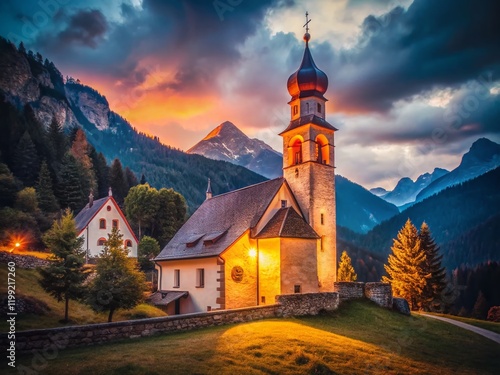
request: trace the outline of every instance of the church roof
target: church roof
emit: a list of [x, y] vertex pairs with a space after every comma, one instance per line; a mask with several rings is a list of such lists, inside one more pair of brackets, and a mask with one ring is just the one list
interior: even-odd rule
[[336, 131], [338, 129], [333, 126], [324, 119], [316, 115], [313, 114], [309, 115], [303, 116], [291, 121], [290, 121], [289, 125], [284, 131], [280, 133], [280, 135], [285, 133], [290, 130], [298, 128], [301, 126], [311, 123], [316, 125], [320, 127]]
[[110, 197], [108, 196], [94, 201], [90, 208], [88, 203], [78, 214], [75, 218], [76, 228], [79, 234], [86, 227], [97, 213], [106, 203]]
[[216, 196], [206, 200], [192, 215], [160, 253], [155, 260], [164, 260], [218, 256], [241, 236], [246, 230], [255, 227], [276, 194], [284, 182], [284, 178], [278, 178], [234, 191]]
[[311, 226], [297, 213], [293, 207], [279, 209], [276, 213], [261, 231], [254, 237], [258, 239], [282, 237], [298, 238], [311, 239], [316, 239], [320, 238]]

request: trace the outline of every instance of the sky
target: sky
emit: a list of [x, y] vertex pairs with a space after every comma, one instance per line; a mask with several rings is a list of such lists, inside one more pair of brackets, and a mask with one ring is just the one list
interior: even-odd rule
[[163, 143], [187, 150], [223, 121], [231, 121], [249, 136], [261, 139], [281, 152], [282, 144], [278, 133], [285, 129], [290, 119], [286, 83], [289, 76], [299, 67], [304, 49], [303, 36], [306, 10], [310, 16], [311, 52], [318, 67], [329, 76], [327, 120], [335, 126], [336, 172], [368, 188], [380, 186], [391, 190], [401, 177], [415, 178], [438, 167], [453, 170], [474, 141], [483, 136], [500, 143], [500, 3], [496, 0], [214, 0], [18, 0], [0, 2], [0, 34], [17, 44], [22, 41], [26, 47], [53, 61], [63, 74], [77, 78], [106, 96], [112, 110], [120, 114], [139, 130], [158, 136]]

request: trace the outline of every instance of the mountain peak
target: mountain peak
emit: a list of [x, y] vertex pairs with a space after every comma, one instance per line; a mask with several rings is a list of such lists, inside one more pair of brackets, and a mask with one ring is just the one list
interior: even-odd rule
[[495, 156], [500, 154], [500, 145], [486, 138], [478, 138], [471, 146], [468, 152], [464, 155], [462, 159], [462, 163], [479, 162], [490, 162]]
[[225, 121], [212, 130], [209, 134], [203, 138], [204, 141], [216, 137], [232, 136], [243, 137], [246, 139], [248, 138], [238, 127], [231, 122], [229, 121]]

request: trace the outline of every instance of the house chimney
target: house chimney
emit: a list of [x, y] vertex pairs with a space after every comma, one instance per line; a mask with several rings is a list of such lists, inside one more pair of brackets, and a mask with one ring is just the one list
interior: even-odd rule
[[208, 178], [208, 184], [206, 192], [206, 200], [210, 199], [211, 197], [212, 199], [212, 191], [211, 187], [210, 178]]
[[110, 197], [114, 196], [113, 195], [112, 192], [112, 188], [110, 187], [109, 186], [108, 195]]
[[94, 197], [92, 191], [91, 191], [89, 195], [89, 202], [88, 204], [89, 208], [93, 206]]

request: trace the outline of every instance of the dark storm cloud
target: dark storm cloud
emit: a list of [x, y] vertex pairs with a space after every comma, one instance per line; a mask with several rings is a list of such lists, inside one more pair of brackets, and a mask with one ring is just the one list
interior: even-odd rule
[[99, 41], [105, 34], [108, 29], [108, 24], [104, 15], [99, 10], [81, 10], [71, 16], [67, 27], [57, 35], [57, 42], [63, 47], [74, 43], [79, 44], [93, 48], [97, 47]]
[[475, 78], [487, 70], [492, 72], [494, 81], [500, 77], [500, 23], [497, 18], [500, 13], [500, 3], [496, 0], [486, 0], [479, 2], [468, 0], [415, 0], [407, 10], [399, 7], [380, 17], [369, 16], [364, 21], [362, 27], [362, 35], [357, 46], [351, 50], [340, 52], [335, 58], [336, 64], [332, 79], [336, 82], [339, 95], [336, 99], [339, 107], [347, 110], [358, 109], [384, 111], [390, 108], [395, 101], [438, 87], [457, 87], [462, 83]]

